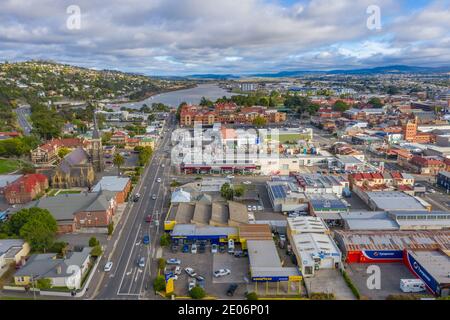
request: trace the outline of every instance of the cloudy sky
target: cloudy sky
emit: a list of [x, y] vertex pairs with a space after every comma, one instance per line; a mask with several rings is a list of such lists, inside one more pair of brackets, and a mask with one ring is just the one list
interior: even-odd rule
[[[235, 73], [276, 72], [284, 70], [311, 70], [344, 69], [399, 64], [422, 66], [437, 66], [450, 65], [450, 0], [245, 0], [0, 0], [0, 60], [17, 61], [33, 59], [46, 59], [95, 68], [105, 68], [137, 72], [153, 75], [179, 75], [203, 73]], [[367, 21], [372, 15], [366, 11], [372, 5], [380, 7], [381, 29], [368, 28]], [[78, 18], [67, 11], [70, 5], [77, 5], [82, 15]]]

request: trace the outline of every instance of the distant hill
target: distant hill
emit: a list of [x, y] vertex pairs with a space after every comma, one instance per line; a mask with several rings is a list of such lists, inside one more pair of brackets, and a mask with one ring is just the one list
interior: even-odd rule
[[327, 75], [364, 75], [387, 74], [417, 73], [435, 73], [450, 72], [450, 66], [440, 67], [421, 67], [401, 65], [394, 65], [392, 66], [384, 66], [380, 67], [356, 69], [342, 70], [332, 70], [328, 71], [310, 70], [283, 71], [276, 73], [262, 73], [246, 75], [224, 74], [200, 74], [188, 76], [185, 78], [200, 79], [211, 79], [218, 80], [246, 78], [250, 77], [263, 78], [281, 78], [296, 77], [315, 74], [320, 75], [320, 74]]

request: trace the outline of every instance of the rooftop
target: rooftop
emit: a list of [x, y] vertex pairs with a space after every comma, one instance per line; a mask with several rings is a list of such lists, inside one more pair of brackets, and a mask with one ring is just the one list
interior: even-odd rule
[[129, 182], [130, 182], [130, 178], [126, 177], [108, 176], [104, 176], [93, 188], [92, 192], [98, 192], [102, 190], [112, 191], [116, 192], [120, 192], [124, 190]]

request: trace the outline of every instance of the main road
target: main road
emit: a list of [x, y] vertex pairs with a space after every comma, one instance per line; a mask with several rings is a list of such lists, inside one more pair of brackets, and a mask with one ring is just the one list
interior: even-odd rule
[[[99, 265], [99, 268], [85, 298], [90, 299], [143, 299], [154, 298], [154, 293], [152, 287], [152, 280], [155, 276], [157, 271], [157, 258], [161, 256], [161, 249], [159, 249], [159, 239], [163, 231], [163, 219], [169, 204], [170, 190], [170, 136], [175, 127], [175, 117], [171, 114], [164, 129], [164, 134], [157, 147], [150, 163], [146, 168], [134, 192], [142, 195], [137, 203], [130, 201], [112, 237], [109, 241]], [[114, 263], [111, 272], [103, 272], [103, 267], [108, 260]], [[150, 235], [150, 245], [145, 245], [142, 240], [145, 235]], [[138, 267], [138, 260], [143, 257], [146, 263], [144, 268]], [[152, 215], [152, 223], [145, 222], [147, 215]], [[155, 194], [156, 200], [152, 199]], [[159, 220], [159, 224], [154, 223]], [[156, 181], [160, 178], [161, 182]]]

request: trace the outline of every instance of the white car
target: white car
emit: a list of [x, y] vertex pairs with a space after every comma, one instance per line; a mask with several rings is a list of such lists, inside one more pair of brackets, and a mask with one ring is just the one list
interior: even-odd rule
[[162, 181], [161, 178], [158, 178], [157, 181], [159, 183]]
[[166, 166], [163, 164], [160, 166], [163, 168]]
[[216, 278], [228, 275], [232, 274], [230, 273], [232, 272], [228, 269], [221, 269], [214, 271], [214, 277], [216, 277]]
[[188, 285], [188, 291], [191, 291], [196, 285], [196, 279], [190, 279]]
[[155, 201], [157, 197], [154, 193], [152, 196], [153, 201], [154, 199]]
[[107, 262], [104, 267], [104, 272], [108, 272], [111, 271], [113, 264], [113, 262]]
[[248, 211], [252, 211], [252, 206], [250, 205], [247, 206]]
[[252, 206], [252, 210], [255, 211], [257, 211], [257, 206]]
[[244, 183], [242, 184], [249, 185], [253, 182], [249, 181], [245, 181], [246, 182], [242, 182]]
[[197, 274], [193, 268], [187, 267], [184, 269], [187, 274], [191, 277], [195, 277]]
[[258, 210], [259, 211], [263, 211], [263, 207], [259, 205], [257, 206]]
[[216, 253], [218, 252], [218, 245], [216, 244], [212, 244], [211, 249], [211, 253], [215, 254]]
[[176, 266], [173, 272], [174, 272], [175, 275], [180, 275], [181, 273], [181, 267], [180, 266]]
[[181, 260], [174, 258], [170, 258], [172, 259], [168, 259], [166, 262], [166, 264], [171, 265], [179, 265], [181, 264]]
[[229, 179], [233, 179], [236, 177], [232, 175], [228, 175], [227, 178]]
[[169, 277], [175, 281], [178, 280], [178, 275], [175, 274], [171, 277]]

